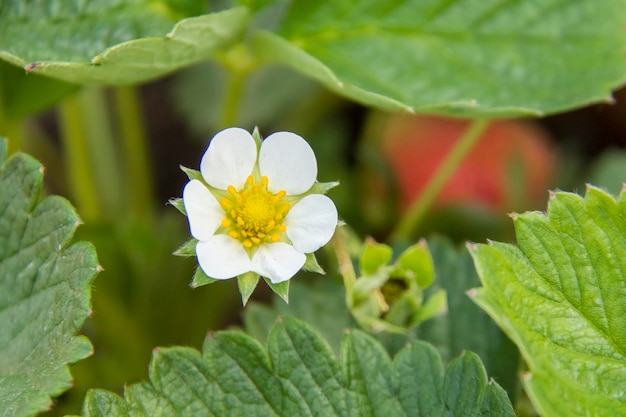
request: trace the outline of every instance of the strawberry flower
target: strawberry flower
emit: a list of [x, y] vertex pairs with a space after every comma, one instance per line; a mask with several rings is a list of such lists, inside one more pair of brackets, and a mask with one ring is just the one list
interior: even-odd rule
[[201, 161], [201, 177], [192, 179], [184, 188], [183, 201], [192, 236], [197, 240], [195, 251], [200, 267], [208, 277], [219, 280], [232, 278], [250, 272], [266, 277], [274, 284], [288, 280], [306, 264], [307, 256], [327, 243], [333, 235], [338, 219], [337, 210], [331, 199], [315, 191], [324, 191], [324, 187], [316, 187], [317, 161], [311, 148], [303, 138], [291, 132], [276, 132], [262, 141], [241, 128], [228, 128], [215, 135]]

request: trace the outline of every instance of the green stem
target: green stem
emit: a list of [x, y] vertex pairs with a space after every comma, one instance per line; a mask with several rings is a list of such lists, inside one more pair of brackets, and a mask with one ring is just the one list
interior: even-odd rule
[[342, 275], [346, 292], [346, 302], [349, 308], [353, 308], [353, 297], [354, 287], [356, 283], [357, 276], [348, 250], [346, 246], [346, 233], [340, 226], [335, 232], [331, 242], [338, 262], [340, 274]]
[[16, 152], [20, 147], [20, 142], [22, 138], [22, 127], [21, 122], [10, 118], [7, 114], [7, 110], [6, 101], [9, 97], [5, 97], [5, 92], [3, 86], [5, 81], [2, 78], [5, 72], [0, 69], [0, 136], [5, 136], [8, 142], [7, 147], [7, 156]]
[[2, 127], [0, 130], [0, 136], [6, 137], [8, 143], [7, 150], [7, 157], [14, 153], [18, 151], [22, 148], [22, 142], [24, 133], [23, 129], [23, 125], [21, 121], [12, 120], [8, 119], [0, 120]]
[[59, 109], [59, 118], [64, 148], [66, 169], [72, 199], [83, 219], [87, 220], [98, 219], [102, 215], [99, 202], [98, 193], [93, 173], [90, 155], [84, 133], [81, 117], [81, 104], [77, 95], [73, 95], [61, 102]]
[[235, 126], [238, 122], [239, 118], [238, 116], [243, 97], [248, 76], [260, 63], [255, 55], [251, 51], [246, 43], [239, 43], [231, 48], [219, 58], [226, 71], [226, 88], [223, 95], [223, 109], [220, 118], [220, 127], [225, 128]]
[[103, 87], [86, 87], [81, 90], [78, 96], [81, 106], [81, 115], [83, 135], [86, 139], [92, 167], [92, 171], [98, 192], [98, 200], [103, 214], [109, 218], [117, 218], [122, 211], [124, 206], [122, 198], [122, 188], [124, 183], [120, 174], [119, 163], [116, 146], [116, 141], [112, 130], [106, 91]]
[[230, 67], [228, 69], [226, 89], [224, 98], [223, 109], [220, 120], [221, 128], [228, 128], [236, 125], [238, 120], [238, 114], [241, 103], [248, 72]]
[[434, 175], [418, 198], [413, 203], [404, 217], [398, 224], [391, 234], [391, 242], [398, 242], [410, 240], [413, 234], [443, 188], [447, 182], [452, 176], [462, 161], [477, 142], [488, 125], [489, 121], [482, 119], [475, 119], [469, 126], [454, 146], [452, 150], [438, 168]]
[[136, 87], [130, 86], [121, 86], [114, 89], [119, 127], [120, 127], [121, 145], [124, 156], [125, 172], [127, 185], [127, 197], [131, 212], [137, 217], [150, 215], [154, 209], [155, 193], [152, 180], [152, 171], [149, 156], [149, 150], [147, 136], [145, 132], [140, 103]]

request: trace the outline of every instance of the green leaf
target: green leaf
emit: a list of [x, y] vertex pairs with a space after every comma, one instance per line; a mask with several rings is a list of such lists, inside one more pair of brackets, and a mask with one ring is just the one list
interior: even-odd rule
[[417, 283], [419, 287], [424, 289], [431, 285], [434, 279], [434, 267], [432, 258], [426, 242], [425, 240], [420, 240], [419, 242], [406, 249], [400, 256], [396, 262], [397, 268], [401, 273]]
[[[67, 364], [74, 363], [90, 355], [93, 348], [86, 337], [74, 336], [90, 313], [90, 286], [99, 269], [94, 248], [86, 242], [69, 243], [80, 220], [67, 200], [54, 196], [38, 201], [44, 169], [35, 159], [22, 154], [15, 154], [0, 166], [0, 409], [4, 416], [32, 416], [51, 407], [51, 396], [57, 396], [72, 386], [72, 379]], [[0, 140], [0, 156], [4, 159], [7, 144]]]
[[2, 108], [5, 116], [10, 119], [16, 121], [26, 116], [46, 109], [54, 104], [63, 97], [76, 90], [77, 86], [50, 78], [33, 74], [26, 74], [24, 69], [0, 60], [0, 108]]
[[626, 82], [626, 37], [623, 32], [626, 21], [626, 9], [622, 0], [589, 0], [532, 2], [465, 0], [441, 0], [421, 1], [395, 0], [387, 2], [341, 0], [325, 2], [310, 1], [291, 1], [278, 33], [258, 32], [255, 37], [256, 48], [261, 54], [284, 63], [318, 80], [337, 93], [365, 104], [388, 110], [435, 113], [472, 117], [501, 117], [517, 115], [541, 115], [562, 111], [597, 101], [612, 101], [611, 90]]
[[[238, 105], [236, 125], [250, 131], [256, 126], [273, 126], [286, 120], [296, 119], [308, 111], [303, 107], [305, 97], [313, 97], [320, 93], [321, 86], [313, 80], [283, 65], [269, 63], [250, 72], [245, 81]], [[230, 94], [227, 85], [230, 70], [221, 63], [214, 61], [207, 61], [190, 67], [178, 73], [173, 81], [171, 90], [172, 104], [177, 113], [185, 119], [186, 125], [191, 128], [194, 137], [204, 142], [222, 128], [223, 104]]]
[[137, 83], [161, 76], [177, 69], [208, 58], [214, 53], [241, 40], [249, 15], [245, 8], [236, 8], [217, 13], [188, 18], [180, 21], [171, 29], [178, 16], [157, 2], [139, 1], [121, 3], [116, 0], [103, 0], [83, 10], [68, 3], [57, 2], [51, 12], [49, 2], [40, 2], [26, 8], [21, 5], [22, 1], [15, 1], [0, 10], [0, 58], [15, 65], [25, 67], [29, 73], [40, 74], [75, 83], [120, 84]]
[[626, 195], [623, 191], [618, 201], [600, 189], [589, 187], [584, 198], [571, 193], [559, 192], [551, 195], [547, 214], [531, 212], [513, 216], [519, 247], [500, 243], [476, 246], [472, 253], [483, 287], [476, 291], [475, 300], [500, 326], [519, 347], [531, 371], [523, 378], [529, 395], [540, 414], [547, 417], [592, 415], [597, 417], [626, 415], [624, 392], [626, 385], [626, 294], [626, 262]]
[[360, 270], [363, 275], [375, 275], [379, 269], [387, 264], [391, 260], [393, 253], [392, 248], [387, 245], [376, 242], [372, 240], [367, 240], [363, 246], [363, 251], [360, 258]]
[[290, 304], [286, 303], [277, 296], [273, 298], [271, 307], [253, 302], [248, 305], [243, 314], [243, 318], [247, 332], [261, 342], [265, 342], [273, 323], [280, 317], [293, 317], [304, 321], [321, 333], [336, 353], [339, 353], [341, 341], [347, 329], [355, 327], [355, 322], [345, 303], [345, 289], [342, 285], [329, 278], [317, 278], [310, 281], [294, 280], [290, 286]]
[[125, 401], [116, 396], [99, 390], [88, 393], [83, 410], [84, 417], [149, 416], [257, 416], [362, 416], [385, 415], [397, 417], [408, 416], [483, 416], [506, 417], [514, 415], [505, 393], [496, 383], [489, 382], [477, 356], [469, 352], [444, 368], [436, 351], [428, 344], [417, 342], [403, 349], [392, 361], [379, 343], [359, 330], [345, 335], [339, 360], [335, 357], [325, 341], [303, 322], [287, 318], [275, 325], [270, 334], [266, 350], [253, 338], [238, 331], [222, 331], [206, 340], [202, 354], [190, 348], [176, 347], [155, 350], [150, 367], [150, 383], [135, 385], [126, 389]]
[[30, 4], [22, 0], [9, 0], [3, 4], [0, 14], [2, 41], [0, 48], [5, 51], [6, 56], [17, 60], [22, 59], [26, 62], [51, 61], [59, 61], [76, 62], [87, 61], [107, 47], [137, 38], [159, 36], [170, 28], [175, 19], [161, 1], [151, 2], [144, 0], [133, 0], [126, 2], [115, 0], [103, 0], [95, 4], [85, 4], [81, 5], [61, 2], [43, 1]]

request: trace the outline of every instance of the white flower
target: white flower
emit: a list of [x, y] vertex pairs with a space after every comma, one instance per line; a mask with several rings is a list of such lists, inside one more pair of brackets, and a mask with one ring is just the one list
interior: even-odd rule
[[196, 252], [198, 263], [207, 276], [217, 279], [227, 279], [252, 271], [277, 283], [290, 279], [306, 262], [306, 254], [314, 252], [329, 241], [334, 232], [338, 217], [335, 205], [328, 197], [320, 194], [305, 194], [316, 183], [317, 163], [312, 149], [303, 138], [291, 132], [277, 132], [266, 138], [257, 149], [257, 143], [251, 134], [241, 128], [229, 128], [215, 135], [201, 161], [201, 172], [204, 183], [194, 178], [184, 187], [183, 198], [192, 236], [197, 239]]

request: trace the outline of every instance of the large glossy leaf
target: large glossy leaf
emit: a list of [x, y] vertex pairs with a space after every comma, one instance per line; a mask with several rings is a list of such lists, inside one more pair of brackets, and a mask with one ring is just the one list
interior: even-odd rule
[[[31, 74], [26, 74], [23, 68], [20, 68], [0, 60], [0, 109], [2, 109], [3, 115], [6, 119], [15, 121], [30, 114], [43, 110], [51, 106], [57, 101], [77, 88], [77, 86], [47, 77]], [[0, 126], [1, 131], [6, 126]]]
[[275, 321], [280, 317], [294, 317], [303, 321], [320, 332], [335, 352], [339, 352], [342, 339], [347, 329], [353, 328], [356, 324], [345, 302], [345, 289], [342, 285], [328, 277], [308, 278], [303, 284], [302, 280], [294, 280], [290, 287], [289, 303], [285, 303], [280, 297], [273, 297], [273, 303], [271, 307], [254, 302], [247, 306], [243, 314], [246, 331], [260, 341], [265, 341]]
[[[268, 65], [254, 71], [246, 81], [237, 113], [237, 125], [251, 131], [257, 126], [273, 126], [279, 124], [284, 127], [286, 123], [308, 115], [307, 109], [302, 104], [302, 97], [317, 97], [321, 88], [316, 82], [287, 67], [275, 65]], [[194, 131], [196, 137], [204, 142], [220, 128], [224, 110], [223, 105], [229, 92], [226, 87], [228, 78], [227, 69], [215, 62], [205, 62], [180, 72], [175, 79], [171, 89], [172, 103], [175, 109]]]
[[475, 300], [494, 319], [519, 347], [530, 368], [524, 379], [528, 393], [541, 415], [546, 417], [575, 416], [609, 417], [626, 415], [626, 264], [626, 193], [622, 193], [617, 201], [604, 191], [590, 186], [584, 198], [571, 193], [559, 192], [551, 195], [547, 214], [532, 212], [513, 216], [519, 247], [500, 243], [476, 246], [472, 252], [483, 287], [476, 292]]
[[[42, 181], [42, 166], [28, 155], [16, 154], [3, 163], [0, 169], [0, 415], [13, 416], [31, 416], [50, 407], [50, 396], [59, 394], [71, 387], [71, 377], [67, 366], [91, 354], [91, 344], [86, 338], [74, 336], [90, 312], [90, 285], [98, 270], [95, 251], [91, 245], [83, 242], [69, 244], [79, 220], [71, 205], [64, 199], [50, 196], [37, 203]], [[5, 159], [5, 142], [0, 140], [0, 160]]]
[[266, 350], [253, 338], [238, 331], [223, 331], [207, 339], [202, 354], [192, 349], [179, 347], [155, 350], [150, 369], [150, 382], [127, 387], [125, 400], [107, 391], [96, 390], [88, 393], [83, 412], [84, 417], [151, 416], [220, 416], [285, 416], [376, 416], [413, 417], [484, 416], [505, 417], [514, 415], [505, 393], [497, 384], [488, 381], [479, 359], [473, 353], [467, 353], [444, 368], [434, 348], [420, 341], [405, 348], [392, 361], [380, 345], [362, 332], [354, 331], [344, 337], [340, 358], [335, 358], [326, 342], [308, 326], [294, 319], [287, 318], [275, 325], [270, 334]]
[[158, 2], [139, 0], [130, 1], [110, 0], [81, 3], [50, 0], [31, 4], [21, 0], [12, 0], [0, 7], [0, 58], [18, 66], [24, 66], [28, 72], [45, 75], [75, 83], [121, 84], [139, 82], [154, 78], [207, 58], [216, 51], [240, 39], [245, 28], [248, 13], [245, 8], [237, 8], [218, 13], [187, 18], [176, 23], [181, 16], [166, 5]]
[[387, 109], [469, 116], [543, 115], [598, 101], [611, 101], [611, 90], [626, 81], [626, 33], [626, 5], [623, 0], [534, 0], [522, 1], [500, 0], [430, 0], [426, 1], [406, 0], [379, 1], [375, 0], [322, 2], [313, 0], [291, 1], [278, 34], [261, 31], [257, 37], [257, 49], [268, 56], [281, 61], [319, 80], [332, 90], [363, 103]]

